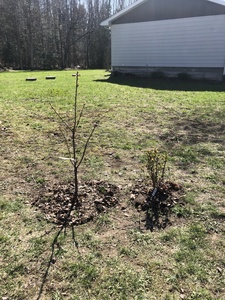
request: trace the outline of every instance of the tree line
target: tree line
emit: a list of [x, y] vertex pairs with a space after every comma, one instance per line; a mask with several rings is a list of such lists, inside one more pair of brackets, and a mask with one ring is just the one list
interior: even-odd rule
[[128, 2], [124, 0], [83, 0], [83, 2], [76, 0], [0, 0], [0, 65], [6, 67], [11, 67], [17, 69], [57, 69], [71, 68], [79, 66], [86, 68], [106, 68], [110, 66], [110, 32], [100, 26], [101, 22], [117, 11], [121, 10]]

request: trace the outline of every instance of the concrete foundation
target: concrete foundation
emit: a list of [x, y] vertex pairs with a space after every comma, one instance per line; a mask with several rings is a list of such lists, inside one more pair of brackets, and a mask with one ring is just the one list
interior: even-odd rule
[[124, 74], [131, 74], [142, 77], [149, 77], [153, 74], [157, 72], [161, 72], [162, 73], [167, 77], [171, 78], [179, 76], [178, 74], [182, 73], [193, 79], [202, 79], [218, 81], [222, 81], [224, 78], [224, 68], [213, 68], [203, 67], [199, 68], [193, 67], [147, 67], [149, 66], [143, 67], [133, 67], [115, 66], [117, 67], [112, 67], [112, 71], [116, 73], [117, 72]]

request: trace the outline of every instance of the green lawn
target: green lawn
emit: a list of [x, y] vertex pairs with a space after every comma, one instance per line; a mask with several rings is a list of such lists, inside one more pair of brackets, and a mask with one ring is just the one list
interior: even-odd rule
[[[225, 300], [225, 201], [225, 83], [128, 78], [110, 78], [108, 73], [103, 70], [79, 70], [78, 108], [85, 106], [79, 129], [79, 148], [84, 144], [94, 122], [100, 121], [94, 134], [79, 172], [80, 184], [92, 180], [109, 182], [119, 188], [121, 205], [101, 214], [92, 221], [74, 228], [75, 238], [70, 227], [65, 234], [61, 234], [52, 256], [52, 242], [58, 228], [32, 204], [42, 190], [57, 184], [69, 183], [73, 179], [71, 165], [58, 157], [68, 157], [67, 149], [61, 131], [63, 127], [58, 117], [51, 108], [50, 103], [69, 124], [72, 120], [75, 83], [74, 71], [25, 72], [0, 72], [0, 151], [1, 155], [0, 176], [0, 299], [30, 299], [104, 299], [193, 300]], [[145, 152], [154, 146], [169, 153], [165, 178], [182, 186], [182, 206], [174, 206], [173, 223], [162, 230], [156, 228], [151, 232], [140, 227], [140, 214], [131, 202], [130, 187], [145, 179], [150, 181], [145, 168]], [[56, 76], [56, 80], [45, 80], [48, 75]], [[29, 77], [36, 77], [36, 81], [25, 81]]]

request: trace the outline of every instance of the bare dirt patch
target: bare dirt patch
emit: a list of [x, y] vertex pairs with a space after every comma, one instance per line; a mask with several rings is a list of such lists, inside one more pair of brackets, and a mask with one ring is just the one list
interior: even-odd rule
[[132, 191], [131, 198], [137, 210], [141, 212], [142, 216], [141, 217], [140, 223], [144, 224], [144, 227], [152, 231], [155, 229], [163, 229], [170, 225], [177, 222], [177, 219], [181, 218], [183, 215], [173, 213], [173, 209], [176, 205], [181, 207], [185, 205], [182, 199], [184, 194], [183, 190], [181, 186], [173, 182], [168, 181], [164, 183], [161, 183], [159, 187], [154, 190], [150, 190], [142, 183], [137, 184]]
[[[86, 223], [93, 220], [97, 215], [104, 212], [110, 208], [117, 206], [119, 202], [119, 188], [115, 185], [102, 181], [91, 181], [87, 182], [83, 182], [79, 187], [79, 206], [77, 210], [72, 212], [68, 220], [67, 220], [69, 224], [78, 225]], [[69, 212], [74, 192], [74, 184], [56, 184], [51, 188], [42, 188], [36, 200], [32, 204], [39, 208], [44, 215], [44, 218], [50, 221], [59, 225], [63, 224], [68, 213]]]
[[[173, 209], [175, 205], [184, 206], [184, 202], [182, 201], [183, 189], [179, 185], [172, 182], [166, 182], [158, 188], [154, 195], [152, 190], [149, 190], [143, 181], [137, 181], [129, 190], [126, 195], [130, 202], [133, 212], [139, 212], [140, 218], [140, 224], [141, 229], [145, 229], [153, 231], [155, 229], [163, 229], [170, 225], [176, 223], [176, 219], [180, 218], [179, 214], [173, 214]], [[68, 220], [68, 224], [79, 225], [92, 221], [100, 214], [105, 213], [112, 208], [116, 208], [119, 210], [124, 210], [126, 205], [124, 207], [124, 195], [120, 188], [122, 187], [103, 181], [85, 181], [79, 187], [79, 207], [72, 212]], [[55, 184], [52, 188], [46, 187], [42, 188], [37, 198], [32, 204], [38, 208], [43, 214], [45, 219], [56, 224], [61, 225], [65, 220], [70, 209], [72, 197], [73, 199], [74, 188], [73, 184]]]

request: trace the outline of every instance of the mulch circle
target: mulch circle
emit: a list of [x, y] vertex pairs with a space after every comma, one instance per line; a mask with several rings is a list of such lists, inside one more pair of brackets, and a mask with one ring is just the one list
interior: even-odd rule
[[[78, 190], [79, 196], [79, 209], [73, 210], [68, 220], [67, 219], [68, 224], [78, 225], [86, 223], [94, 219], [98, 214], [106, 212], [110, 208], [115, 207], [118, 203], [119, 187], [109, 183], [102, 181], [92, 181], [88, 182], [85, 182], [80, 185]], [[49, 220], [51, 222], [61, 225], [64, 223], [66, 217], [71, 206], [71, 202], [73, 198], [74, 188], [74, 184], [56, 184], [51, 188], [43, 188], [40, 192], [37, 198], [32, 204], [37, 207], [43, 214], [45, 219]]]

